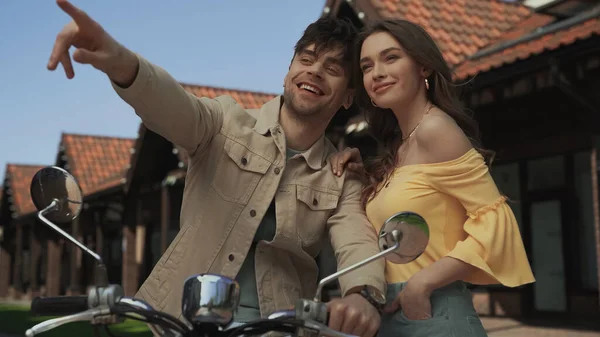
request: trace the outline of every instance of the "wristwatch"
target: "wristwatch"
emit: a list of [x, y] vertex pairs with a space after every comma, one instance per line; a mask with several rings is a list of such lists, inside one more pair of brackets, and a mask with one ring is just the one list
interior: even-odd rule
[[381, 313], [385, 307], [386, 301], [384, 295], [376, 289], [368, 286], [364, 285], [360, 292], [361, 297], [362, 296]]

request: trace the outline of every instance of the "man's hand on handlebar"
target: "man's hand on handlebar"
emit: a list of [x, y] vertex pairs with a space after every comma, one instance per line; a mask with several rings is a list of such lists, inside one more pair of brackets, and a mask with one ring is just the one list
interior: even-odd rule
[[380, 315], [374, 306], [370, 304], [368, 300], [358, 294], [351, 294], [343, 298], [335, 299], [326, 304], [329, 312], [329, 327], [335, 330], [348, 334], [364, 337], [373, 337], [379, 329], [381, 319]]

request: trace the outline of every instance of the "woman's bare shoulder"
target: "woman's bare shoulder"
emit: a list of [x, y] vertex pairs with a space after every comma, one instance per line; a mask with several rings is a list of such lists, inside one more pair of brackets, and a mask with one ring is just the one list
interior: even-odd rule
[[468, 138], [453, 118], [441, 110], [436, 109], [424, 116], [422, 121], [415, 133], [418, 148], [421, 153], [428, 163], [432, 163], [443, 162], [453, 160], [462, 156], [473, 147]]

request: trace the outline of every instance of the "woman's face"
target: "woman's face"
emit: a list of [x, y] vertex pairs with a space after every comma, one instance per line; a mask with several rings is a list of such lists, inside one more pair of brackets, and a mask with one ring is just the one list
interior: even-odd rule
[[362, 45], [359, 64], [363, 75], [363, 84], [367, 93], [375, 104], [381, 108], [399, 109], [411, 103], [424, 83], [424, 78], [422, 74], [422, 69], [404, 50], [400, 43], [389, 32], [376, 32], [366, 38]]

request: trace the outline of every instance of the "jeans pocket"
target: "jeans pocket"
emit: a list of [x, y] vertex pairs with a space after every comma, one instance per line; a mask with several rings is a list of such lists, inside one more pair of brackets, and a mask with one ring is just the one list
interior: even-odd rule
[[449, 300], [444, 293], [433, 293], [429, 299], [431, 307], [431, 318], [422, 320], [409, 319], [405, 314], [402, 309], [402, 308], [393, 314], [393, 318], [401, 324], [413, 324], [417, 325], [424, 324], [435, 324], [439, 323], [448, 322], [449, 318]]
[[409, 319], [399, 310], [392, 314], [384, 315], [379, 330], [378, 337], [460, 337], [464, 336], [455, 336], [451, 326], [449, 325], [450, 321], [448, 316], [435, 316], [426, 320], [413, 320]]
[[449, 318], [448, 315], [434, 316], [430, 318], [422, 320], [413, 319], [409, 319], [402, 311], [401, 309], [394, 314], [394, 317], [400, 322], [405, 322], [409, 324], [433, 324], [443, 322], [447, 322]]

